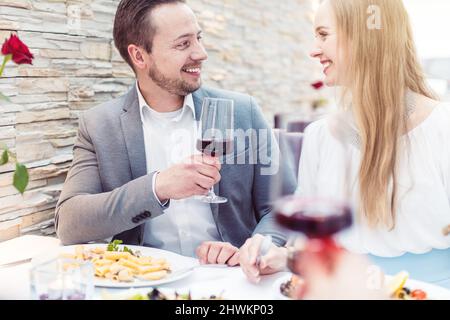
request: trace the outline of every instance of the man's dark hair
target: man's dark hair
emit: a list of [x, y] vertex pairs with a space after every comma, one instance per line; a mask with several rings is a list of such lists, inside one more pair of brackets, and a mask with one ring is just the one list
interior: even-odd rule
[[115, 45], [125, 61], [134, 69], [131, 59], [128, 53], [128, 45], [133, 44], [143, 47], [147, 52], [151, 52], [153, 39], [156, 30], [151, 20], [151, 11], [161, 5], [175, 3], [185, 3], [185, 0], [122, 0], [119, 4], [115, 17], [113, 33]]

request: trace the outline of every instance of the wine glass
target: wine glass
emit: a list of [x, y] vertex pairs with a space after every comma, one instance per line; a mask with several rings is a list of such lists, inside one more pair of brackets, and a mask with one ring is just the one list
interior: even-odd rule
[[[282, 226], [290, 237], [288, 245], [288, 266], [291, 271], [298, 276], [302, 276], [302, 271], [311, 266], [310, 261], [301, 257], [315, 255], [326, 273], [333, 273], [337, 262], [343, 251], [334, 238], [351, 227], [354, 219], [353, 209], [351, 205], [352, 193], [354, 186], [354, 181], [352, 165], [354, 150], [346, 139], [335, 140], [340, 144], [336, 146], [339, 151], [333, 160], [336, 165], [335, 177], [327, 177], [327, 182], [338, 188], [328, 189], [323, 185], [323, 179], [319, 174], [309, 172], [311, 166], [306, 165], [308, 160], [306, 152], [314, 152], [319, 146], [310, 145], [314, 140], [307, 141], [304, 136], [302, 156], [299, 172], [299, 191], [292, 195], [286, 194], [284, 186], [283, 175], [275, 176], [271, 186], [274, 211], [278, 224]], [[291, 153], [290, 147], [281, 138], [279, 142], [281, 153], [285, 157]], [[307, 292], [303, 290], [298, 298]]]
[[283, 199], [275, 206], [277, 221], [279, 224], [292, 232], [300, 233], [302, 236], [296, 237], [294, 241], [291, 240], [291, 250], [289, 250], [288, 265], [289, 269], [294, 273], [301, 275], [301, 255], [304, 250], [320, 254], [324, 259], [324, 263], [331, 273], [332, 272], [335, 255], [339, 253], [340, 248], [335, 242], [333, 237], [337, 234], [352, 226], [353, 220], [353, 213], [351, 207], [345, 202], [333, 199], [317, 198], [304, 198], [296, 196], [291, 196]]
[[[234, 132], [234, 101], [228, 99], [204, 98], [202, 106], [202, 112], [200, 122], [200, 136], [197, 142], [197, 149], [204, 154], [209, 156], [216, 157], [224, 156], [233, 152]], [[227, 203], [227, 198], [216, 195], [212, 186], [207, 195], [199, 198], [204, 202], [211, 203]]]
[[36, 257], [32, 262], [32, 267], [30, 271], [30, 281], [32, 300], [89, 300], [93, 298], [94, 290], [94, 269], [93, 264], [89, 261], [81, 261], [73, 259], [56, 256], [56, 252]]

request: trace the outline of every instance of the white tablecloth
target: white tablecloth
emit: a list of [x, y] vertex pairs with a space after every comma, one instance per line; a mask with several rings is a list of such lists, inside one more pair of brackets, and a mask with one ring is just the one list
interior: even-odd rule
[[[217, 295], [223, 292], [223, 296], [228, 299], [245, 300], [267, 300], [276, 299], [278, 295], [275, 286], [281, 277], [286, 277], [287, 273], [280, 273], [273, 275], [263, 277], [259, 284], [252, 284], [245, 277], [240, 267], [233, 268], [197, 268], [187, 277], [176, 282], [162, 285], [163, 288], [174, 289], [183, 292], [187, 290], [191, 290], [205, 296], [213, 294]], [[31, 267], [31, 263], [27, 263], [16, 266], [8, 267], [0, 267], [0, 299], [16, 300], [27, 299], [31, 298], [29, 271]], [[24, 258], [32, 257], [59, 246], [59, 242], [57, 239], [45, 237], [34, 237], [26, 236], [20, 238], [0, 243], [0, 261], [12, 261], [15, 256], [17, 260]], [[95, 299], [100, 299], [104, 291], [115, 295], [130, 289], [116, 289], [96, 288]], [[150, 288], [140, 288], [139, 291], [150, 291]]]

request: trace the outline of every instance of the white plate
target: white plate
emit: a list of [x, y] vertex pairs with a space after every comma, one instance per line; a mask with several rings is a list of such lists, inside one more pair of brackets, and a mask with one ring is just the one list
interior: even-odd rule
[[[433, 284], [411, 279], [408, 279], [405, 286], [412, 291], [418, 289], [422, 290], [426, 292], [429, 300], [450, 300], [450, 290]], [[280, 290], [280, 286], [291, 279], [292, 275], [288, 274], [279, 278], [274, 283], [272, 287], [274, 294], [274, 299], [281, 300], [292, 300], [292, 299], [282, 294]], [[385, 279], [386, 284], [393, 277], [386, 274]]]
[[[188, 276], [192, 273], [193, 269], [198, 263], [195, 259], [179, 255], [168, 251], [147, 247], [127, 245], [127, 247], [134, 251], [140, 251], [142, 256], [150, 256], [154, 258], [163, 258], [167, 260], [171, 268], [171, 272], [163, 279], [152, 281], [148, 281], [136, 279], [132, 282], [119, 282], [108, 279], [104, 279], [95, 277], [94, 284], [97, 287], [124, 288], [141, 287], [150, 287], [177, 281], [182, 279]], [[75, 253], [75, 246], [67, 246], [59, 248], [59, 253]], [[86, 244], [84, 248], [102, 247], [106, 248], [107, 244]]]
[[10, 240], [0, 243], [0, 267], [16, 263], [25, 262], [48, 251], [59, 247], [60, 243], [59, 239], [48, 237], [27, 235], [21, 237]]
[[[430, 283], [425, 282], [412, 279], [408, 279], [405, 286], [412, 291], [418, 289], [426, 292], [429, 300], [450, 300], [450, 290]], [[394, 277], [386, 275], [384, 280], [387, 282]]]

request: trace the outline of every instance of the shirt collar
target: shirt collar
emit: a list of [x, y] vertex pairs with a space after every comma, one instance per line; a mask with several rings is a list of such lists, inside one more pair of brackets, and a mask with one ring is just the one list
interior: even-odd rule
[[[189, 94], [185, 96], [183, 105], [182, 109], [183, 109], [179, 116], [175, 117], [172, 121], [177, 121], [181, 120], [185, 113], [189, 111], [189, 109], [192, 113], [193, 118], [195, 119], [195, 108], [192, 94]], [[139, 88], [138, 82], [136, 80], [136, 89], [137, 91], [139, 104], [141, 120], [144, 121], [144, 110], [147, 108], [151, 108], [147, 103], [144, 98]], [[152, 111], [158, 113], [158, 112], [152, 109]]]

